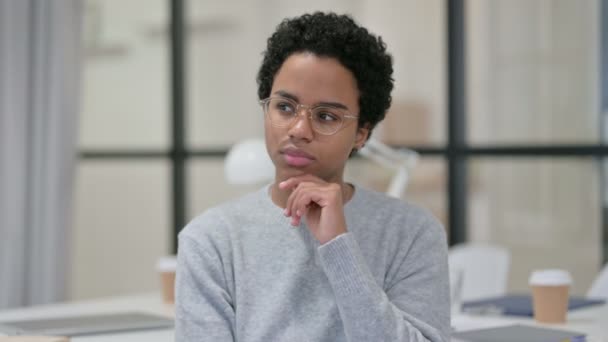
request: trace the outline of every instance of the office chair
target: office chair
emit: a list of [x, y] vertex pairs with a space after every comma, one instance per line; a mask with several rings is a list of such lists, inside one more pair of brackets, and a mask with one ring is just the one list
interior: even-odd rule
[[599, 298], [608, 299], [608, 262], [603, 267], [603, 268], [600, 272], [596, 277], [594, 281], [587, 294], [587, 297], [592, 298]]
[[450, 269], [450, 274], [459, 274], [461, 278], [457, 284], [451, 281], [451, 286], [460, 286], [460, 291], [459, 296], [461, 301], [468, 301], [490, 297], [499, 296], [506, 294], [506, 289], [510, 263], [510, 254], [507, 249], [499, 246], [485, 244], [471, 243], [465, 243], [451, 247], [448, 256], [448, 261]]

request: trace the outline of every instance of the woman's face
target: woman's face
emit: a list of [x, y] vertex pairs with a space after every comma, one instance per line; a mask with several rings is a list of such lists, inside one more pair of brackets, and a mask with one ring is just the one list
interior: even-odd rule
[[[276, 127], [271, 124], [267, 114], [265, 118], [265, 136], [267, 149], [276, 169], [276, 180], [281, 181], [296, 175], [311, 174], [329, 182], [342, 182], [344, 167], [353, 148], [360, 148], [367, 138], [369, 131], [365, 128], [358, 128], [357, 119], [346, 119], [341, 129], [332, 135], [323, 135], [314, 131], [309, 117], [309, 111], [301, 108], [298, 117], [287, 127]], [[296, 53], [287, 58], [275, 76], [270, 96], [280, 96], [292, 99], [299, 104], [310, 106], [329, 103], [343, 107], [350, 115], [359, 116], [358, 100], [359, 96], [357, 85], [354, 75], [334, 58], [320, 57], [310, 53]]]

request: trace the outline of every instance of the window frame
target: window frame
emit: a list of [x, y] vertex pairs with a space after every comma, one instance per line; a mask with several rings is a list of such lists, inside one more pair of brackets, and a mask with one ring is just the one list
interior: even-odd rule
[[[423, 156], [442, 156], [447, 163], [447, 184], [448, 232], [450, 245], [467, 241], [468, 190], [467, 183], [469, 161], [474, 158], [494, 158], [498, 157], [519, 158], [548, 157], [553, 158], [591, 157], [599, 161], [602, 189], [606, 186], [604, 160], [608, 155], [608, 146], [604, 145], [605, 131], [601, 133], [602, 141], [597, 144], [583, 144], [563, 145], [559, 144], [537, 145], [480, 145], [470, 146], [467, 142], [466, 75], [466, 51], [465, 12], [466, 0], [445, 0], [447, 49], [446, 57], [447, 73], [446, 85], [447, 89], [447, 141], [444, 147], [422, 146], [393, 146], [399, 148], [407, 148], [415, 150]], [[186, 223], [186, 217], [188, 180], [186, 176], [186, 163], [193, 158], [222, 158], [228, 153], [228, 147], [221, 149], [189, 149], [186, 145], [186, 64], [186, 0], [168, 0], [170, 16], [170, 42], [169, 40], [171, 92], [171, 147], [167, 150], [80, 150], [79, 159], [123, 159], [127, 160], [157, 158], [169, 159], [171, 165], [172, 221], [173, 225], [172, 244], [172, 252], [177, 252], [177, 235]], [[600, 19], [601, 25], [601, 93], [600, 131], [605, 126], [608, 113], [608, 21], [608, 3], [601, 1]], [[608, 208], [603, 204], [602, 228], [603, 232], [603, 259], [608, 261]], [[608, 202], [608, 194], [603, 194], [599, 201]]]

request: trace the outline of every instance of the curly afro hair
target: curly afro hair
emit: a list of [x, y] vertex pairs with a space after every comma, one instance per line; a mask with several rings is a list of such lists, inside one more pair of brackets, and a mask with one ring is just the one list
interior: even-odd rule
[[321, 57], [328, 57], [335, 58], [344, 66], [354, 74], [360, 94], [359, 99], [359, 127], [369, 126], [370, 133], [377, 123], [383, 120], [387, 111], [391, 104], [391, 92], [393, 88], [393, 74], [392, 57], [386, 50], [386, 46], [381, 37], [377, 37], [369, 32], [366, 28], [359, 26], [350, 16], [331, 13], [317, 12], [283, 20], [268, 41], [262, 64], [257, 75], [258, 93], [259, 99], [269, 98], [275, 75], [286, 59], [294, 53], [309, 52]]

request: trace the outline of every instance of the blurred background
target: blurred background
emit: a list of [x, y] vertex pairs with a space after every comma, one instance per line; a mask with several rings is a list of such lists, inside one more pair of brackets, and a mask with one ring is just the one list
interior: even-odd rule
[[[396, 86], [389, 114], [373, 135], [390, 146], [415, 149], [421, 156], [403, 198], [430, 209], [445, 225], [450, 243], [483, 242], [506, 246], [512, 255], [508, 291], [527, 291], [528, 274], [536, 268], [559, 267], [569, 270], [575, 280], [572, 292], [584, 295], [608, 254], [606, 212], [608, 193], [606, 164], [608, 131], [604, 113], [608, 105], [608, 76], [605, 50], [608, 45], [607, 2], [599, 0], [326, 0], [322, 1], [234, 0], [86, 0], [69, 2], [78, 8], [73, 14], [78, 41], [76, 62], [66, 67], [78, 84], [70, 98], [76, 102], [70, 133], [74, 135], [69, 190], [60, 246], [57, 283], [56, 292], [32, 301], [24, 291], [16, 301], [5, 287], [5, 306], [29, 305], [46, 301], [83, 299], [157, 290], [159, 285], [154, 265], [159, 256], [175, 253], [175, 234], [192, 218], [211, 206], [260, 187], [227, 184], [222, 163], [229, 148], [241, 139], [263, 137], [263, 114], [257, 103], [255, 79], [267, 38], [282, 19], [321, 9], [350, 14], [361, 24], [383, 38], [394, 58]], [[384, 192], [393, 173], [363, 158], [355, 158], [347, 168], [348, 179]], [[0, 238], [8, 243], [20, 226], [4, 218]], [[2, 263], [6, 269], [15, 259], [4, 251]], [[6, 188], [14, 181], [6, 171], [0, 177]], [[1, 283], [20, 273], [2, 273]], [[13, 212], [5, 195], [5, 213]], [[5, 145], [5, 156], [15, 152]], [[39, 248], [24, 243], [24, 250]], [[1, 160], [11, 164], [15, 156]], [[29, 283], [32, 276], [20, 280]]]

